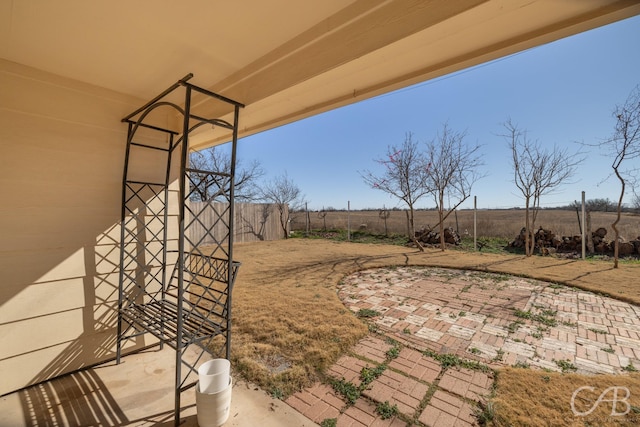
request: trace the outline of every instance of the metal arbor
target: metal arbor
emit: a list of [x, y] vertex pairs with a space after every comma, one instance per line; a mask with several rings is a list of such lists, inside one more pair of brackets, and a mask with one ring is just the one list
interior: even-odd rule
[[[190, 73], [142, 107], [123, 119], [128, 125], [122, 194], [117, 342], [117, 364], [126, 348], [140, 349], [145, 346], [139, 341], [142, 335], [150, 334], [156, 337], [161, 348], [166, 344], [175, 350], [175, 426], [180, 422], [180, 394], [197, 384], [197, 366], [210, 356], [230, 358], [231, 304], [232, 291], [239, 264], [233, 260], [234, 181], [239, 110], [244, 105], [189, 83]], [[189, 168], [189, 136], [206, 124], [230, 133], [232, 148], [231, 172], [197, 170]], [[204, 186], [215, 195], [200, 209], [194, 211], [189, 204], [192, 195]], [[215, 118], [208, 118], [196, 113], [194, 106], [209, 112], [232, 111], [233, 123]], [[191, 238], [190, 227], [204, 227], [203, 215], [214, 216], [213, 226], [198, 238]], [[213, 209], [213, 201], [224, 201], [226, 208]], [[207, 246], [201, 246], [207, 238]]]

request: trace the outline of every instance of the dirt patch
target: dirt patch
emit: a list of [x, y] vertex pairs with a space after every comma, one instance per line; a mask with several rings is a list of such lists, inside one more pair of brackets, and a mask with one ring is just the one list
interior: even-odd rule
[[281, 355], [275, 354], [277, 355], [273, 355], [262, 357], [259, 360], [260, 363], [273, 374], [278, 374], [283, 372], [292, 367], [290, 362], [285, 358]]

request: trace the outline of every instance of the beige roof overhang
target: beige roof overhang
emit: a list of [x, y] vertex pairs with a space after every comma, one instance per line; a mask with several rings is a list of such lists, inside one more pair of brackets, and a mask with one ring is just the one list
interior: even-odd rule
[[[188, 73], [194, 73], [193, 83], [245, 104], [240, 121], [240, 137], [249, 135], [543, 44], [639, 14], [640, 2], [633, 0], [324, 0], [320, 1], [276, 0], [213, 1], [207, 0], [120, 0], [98, 1], [73, 0], [41, 1], [0, 0], [0, 57], [5, 59], [148, 100]], [[228, 135], [206, 131], [191, 139], [193, 148], [202, 148], [228, 140]], [[211, 117], [229, 118], [229, 108], [202, 103], [196, 107]]]

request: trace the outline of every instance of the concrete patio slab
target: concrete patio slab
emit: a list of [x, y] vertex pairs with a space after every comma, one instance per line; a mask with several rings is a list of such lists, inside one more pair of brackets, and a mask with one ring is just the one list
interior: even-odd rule
[[[111, 362], [77, 372], [0, 397], [0, 427], [74, 426], [174, 426], [174, 352], [167, 348], [160, 350], [156, 348], [124, 357], [119, 365]], [[274, 427], [278, 426], [309, 427], [317, 425], [280, 400], [274, 399], [254, 385], [234, 378], [233, 385], [230, 416], [224, 427]], [[198, 425], [195, 402], [195, 389], [190, 389], [181, 394], [181, 426], [194, 427]]]

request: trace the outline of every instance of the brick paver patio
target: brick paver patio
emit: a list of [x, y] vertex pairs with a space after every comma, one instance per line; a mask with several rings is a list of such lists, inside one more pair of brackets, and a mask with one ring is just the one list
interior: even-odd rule
[[619, 373], [629, 364], [640, 365], [640, 307], [584, 291], [535, 280], [478, 272], [418, 267], [403, 267], [362, 271], [345, 278], [339, 286], [339, 296], [352, 311], [369, 310], [371, 324], [378, 330], [364, 339], [328, 370], [326, 380], [287, 399], [287, 403], [317, 423], [329, 425], [334, 419], [337, 426], [476, 426], [475, 414], [490, 393], [493, 383], [493, 367], [516, 365], [560, 371], [570, 366], [582, 374]]

